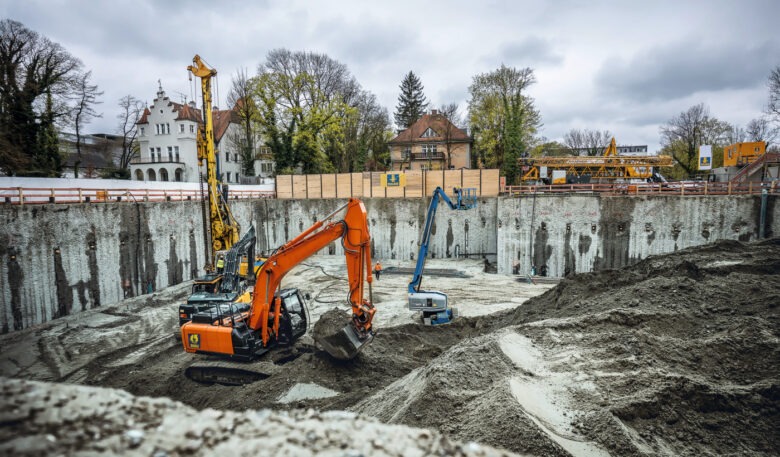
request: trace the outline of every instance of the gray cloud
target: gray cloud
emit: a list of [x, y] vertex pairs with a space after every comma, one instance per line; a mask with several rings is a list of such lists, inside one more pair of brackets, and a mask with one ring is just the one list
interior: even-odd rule
[[646, 102], [679, 99], [698, 92], [750, 88], [763, 84], [780, 54], [780, 42], [776, 40], [747, 46], [734, 42], [719, 46], [696, 44], [691, 41], [653, 48], [636, 54], [630, 59], [610, 58], [603, 63], [595, 79], [598, 91], [603, 95], [624, 97], [633, 102]]
[[486, 59], [486, 63], [495, 65], [498, 63], [503, 63], [509, 66], [536, 67], [544, 65], [558, 65], [563, 61], [563, 57], [554, 47], [550, 41], [537, 37], [530, 37], [524, 40], [509, 42], [502, 47], [497, 57], [493, 57]]

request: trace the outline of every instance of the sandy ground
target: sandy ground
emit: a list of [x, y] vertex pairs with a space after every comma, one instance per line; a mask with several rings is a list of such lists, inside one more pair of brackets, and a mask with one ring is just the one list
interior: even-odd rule
[[[307, 335], [294, 347], [295, 358], [278, 364], [269, 378], [241, 387], [199, 385], [181, 376], [184, 369], [202, 356], [183, 353], [174, 337], [176, 302], [186, 297], [186, 285], [129, 301], [116, 307], [92, 311], [1, 338], [0, 374], [4, 376], [120, 388], [133, 394], [172, 398], [195, 408], [242, 411], [255, 408], [349, 410], [389, 423], [434, 429], [455, 440], [472, 441], [530, 455], [775, 455], [780, 446], [780, 331], [778, 309], [780, 286], [780, 241], [751, 244], [727, 242], [648, 259], [630, 268], [575, 276], [558, 284], [529, 284], [516, 278], [483, 273], [481, 262], [433, 260], [428, 267], [461, 270], [468, 278], [426, 277], [423, 288], [444, 290], [463, 317], [448, 326], [425, 327], [405, 308], [407, 275], [384, 274], [372, 289], [377, 308], [377, 337], [353, 362], [336, 362], [317, 350]], [[312, 294], [311, 312], [313, 320], [333, 306], [343, 305], [347, 293], [342, 259], [316, 256], [287, 276], [285, 285], [299, 287]]]

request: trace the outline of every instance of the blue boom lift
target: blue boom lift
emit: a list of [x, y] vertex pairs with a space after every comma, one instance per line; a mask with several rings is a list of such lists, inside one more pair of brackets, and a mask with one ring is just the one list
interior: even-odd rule
[[432, 226], [440, 197], [452, 210], [467, 210], [476, 206], [476, 188], [454, 188], [453, 190], [457, 197], [455, 204], [441, 188], [437, 187], [434, 191], [427, 213], [424, 229], [421, 236], [420, 246], [413, 278], [408, 287], [408, 301], [410, 310], [422, 312], [423, 321], [425, 325], [435, 325], [448, 323], [457, 316], [457, 309], [448, 307], [448, 298], [445, 293], [438, 291], [429, 291], [421, 290], [422, 277], [427, 256]]

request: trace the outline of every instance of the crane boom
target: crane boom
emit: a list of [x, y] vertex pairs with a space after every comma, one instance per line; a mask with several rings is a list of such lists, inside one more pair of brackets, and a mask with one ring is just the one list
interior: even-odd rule
[[448, 307], [448, 299], [445, 293], [437, 291], [427, 291], [421, 290], [422, 278], [427, 257], [433, 222], [437, 211], [439, 199], [443, 200], [452, 210], [467, 210], [476, 206], [476, 196], [475, 189], [465, 189], [453, 188], [458, 200], [454, 203], [439, 186], [434, 191], [428, 209], [424, 228], [421, 235], [420, 246], [413, 278], [408, 285], [408, 299], [410, 311], [422, 311], [424, 321], [430, 324], [445, 323], [450, 321], [453, 317], [453, 313]]
[[221, 182], [215, 145], [212, 109], [211, 80], [217, 74], [216, 70], [207, 66], [198, 55], [193, 58], [193, 64], [187, 67], [190, 72], [201, 80], [201, 87], [203, 103], [203, 124], [199, 127], [197, 139], [197, 154], [199, 166], [205, 166], [206, 171], [207, 197], [209, 208], [209, 217], [210, 247], [207, 247], [206, 270], [212, 270], [213, 266], [209, 259], [214, 259], [216, 251], [227, 250], [239, 241], [240, 226], [233, 216], [227, 203], [227, 186]]

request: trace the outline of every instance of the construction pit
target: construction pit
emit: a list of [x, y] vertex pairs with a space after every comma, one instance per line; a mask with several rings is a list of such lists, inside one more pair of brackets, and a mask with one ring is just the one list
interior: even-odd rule
[[[241, 455], [509, 455], [557, 456], [656, 455], [777, 455], [780, 442], [780, 239], [749, 243], [726, 241], [648, 258], [624, 269], [580, 274], [561, 280], [530, 283], [527, 277], [490, 274], [479, 260], [430, 260], [426, 277], [422, 288], [445, 291], [461, 316], [450, 325], [426, 326], [406, 308], [408, 274], [394, 274], [393, 269], [409, 269], [413, 262], [384, 261], [385, 271], [372, 286], [377, 337], [352, 362], [336, 361], [315, 347], [310, 332], [283, 354], [268, 354], [269, 377], [243, 386], [203, 385], [185, 378], [184, 369], [205, 356], [185, 353], [177, 336], [177, 305], [186, 298], [190, 283], [65, 317], [0, 337], [0, 371], [3, 394], [0, 403], [0, 453], [4, 455], [84, 454], [177, 455], [212, 455], [224, 452]], [[346, 311], [347, 280], [342, 257], [314, 256], [288, 274], [283, 283], [308, 292], [311, 323], [336, 306]]]

